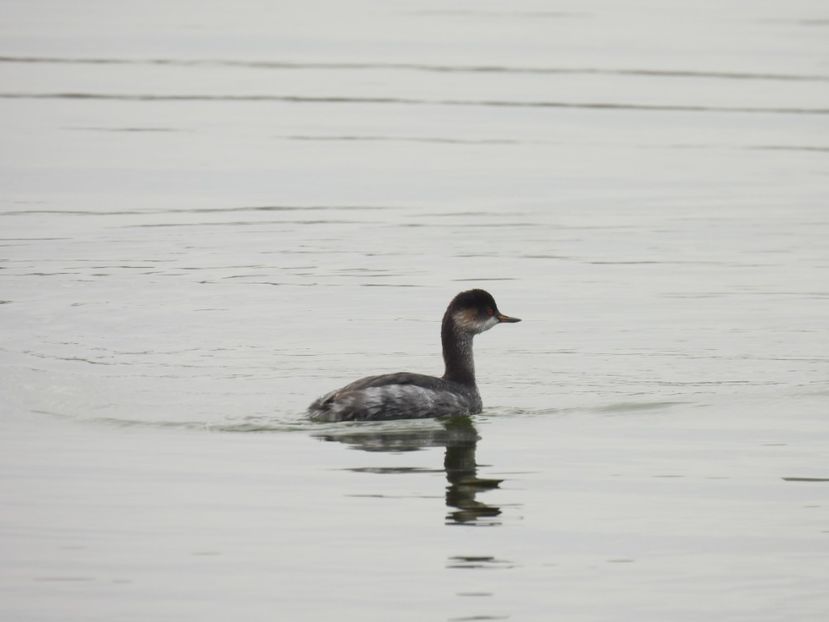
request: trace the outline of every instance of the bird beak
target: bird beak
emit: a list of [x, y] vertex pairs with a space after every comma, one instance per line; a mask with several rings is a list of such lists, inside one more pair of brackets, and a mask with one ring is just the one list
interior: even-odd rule
[[508, 316], [497, 312], [496, 318], [501, 322], [508, 323], [513, 323], [520, 322], [521, 319], [513, 317]]

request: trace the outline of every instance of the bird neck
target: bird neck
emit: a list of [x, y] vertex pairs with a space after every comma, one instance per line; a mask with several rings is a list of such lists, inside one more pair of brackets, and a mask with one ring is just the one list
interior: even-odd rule
[[443, 320], [441, 332], [442, 349], [445, 367], [444, 379], [473, 387], [476, 385], [473, 352], [473, 335], [461, 330], [455, 323], [452, 317], [447, 313]]

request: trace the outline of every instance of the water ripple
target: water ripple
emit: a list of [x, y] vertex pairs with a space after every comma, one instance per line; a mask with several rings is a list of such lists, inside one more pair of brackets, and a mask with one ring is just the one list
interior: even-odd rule
[[25, 63], [91, 65], [160, 65], [184, 67], [217, 66], [280, 70], [395, 70], [440, 73], [551, 74], [637, 76], [668, 78], [741, 80], [829, 82], [829, 75], [817, 74], [798, 74], [734, 71], [652, 69], [644, 68], [560, 67], [537, 67], [494, 65], [457, 65], [409, 63], [357, 62], [305, 62], [211, 59], [143, 59], [40, 57], [27, 56], [0, 56], [0, 63]]
[[829, 108], [773, 107], [714, 106], [684, 104], [648, 104], [609, 102], [518, 101], [512, 100], [433, 100], [413, 98], [388, 97], [320, 96], [257, 94], [240, 95], [232, 94], [127, 94], [72, 92], [44, 93], [6, 92], [0, 94], [0, 99], [83, 100], [170, 102], [214, 102], [272, 102], [314, 104], [380, 104], [426, 106], [491, 107], [508, 108], [542, 108], [629, 111], [744, 113], [823, 115], [829, 114]]
[[391, 136], [367, 135], [345, 135], [333, 136], [319, 135], [315, 136], [305, 135], [292, 135], [283, 137], [287, 140], [304, 141], [358, 142], [405, 142], [474, 145], [503, 145], [526, 144], [531, 141], [523, 141], [512, 139], [465, 139], [442, 137]]
[[[207, 208], [174, 208], [131, 210], [66, 210], [50, 209], [14, 210], [0, 211], [0, 216], [10, 216], [40, 214], [93, 216], [112, 216], [166, 214], [212, 214], [245, 212], [318, 211], [324, 211], [328, 210], [339, 211], [380, 210], [394, 209], [390, 206], [366, 205], [309, 205], [305, 206], [291, 205], [267, 205], [263, 206], [250, 206]], [[52, 240], [69, 239], [58, 237], [50, 237], [46, 238], [4, 238], [11, 240]]]

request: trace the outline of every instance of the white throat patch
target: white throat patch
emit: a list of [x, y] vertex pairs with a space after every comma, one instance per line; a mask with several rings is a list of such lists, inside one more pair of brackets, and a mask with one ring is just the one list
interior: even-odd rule
[[452, 317], [455, 324], [464, 331], [476, 334], [483, 332], [491, 328], [498, 323], [497, 318], [493, 316], [480, 320], [475, 312], [471, 310], [462, 310], [454, 313]]

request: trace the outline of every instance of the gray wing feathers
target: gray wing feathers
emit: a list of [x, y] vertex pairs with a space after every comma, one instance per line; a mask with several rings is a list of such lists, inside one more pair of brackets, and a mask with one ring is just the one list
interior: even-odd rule
[[309, 408], [311, 418], [320, 421], [376, 420], [432, 417], [452, 415], [469, 414], [480, 410], [478, 395], [465, 395], [440, 378], [404, 372], [364, 378], [325, 395], [314, 402]]

